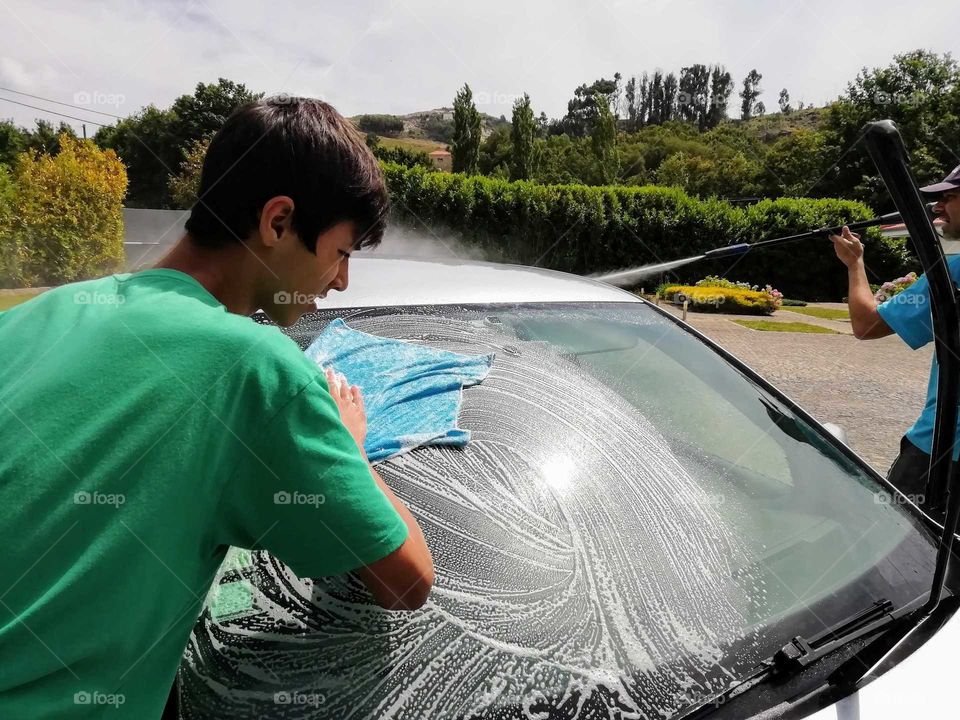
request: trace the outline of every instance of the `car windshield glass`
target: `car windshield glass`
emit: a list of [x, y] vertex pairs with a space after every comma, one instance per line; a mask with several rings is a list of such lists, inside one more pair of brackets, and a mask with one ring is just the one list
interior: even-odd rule
[[935, 552], [930, 536], [870, 473], [779, 399], [677, 324], [641, 303], [367, 309], [310, 315], [287, 332], [304, 347], [336, 316], [358, 330], [466, 353], [497, 353], [491, 373], [481, 385], [464, 390], [460, 422], [473, 436], [464, 449], [423, 448], [377, 466], [380, 472], [418, 517], [435, 557], [438, 581], [427, 605], [415, 613], [388, 613], [371, 606], [365, 589], [352, 577], [301, 579], [265, 552], [230, 554], [191, 639], [180, 675], [185, 716], [275, 716], [279, 702], [292, 717], [368, 718], [553, 717], [668, 717], [721, 691], [796, 635], [812, 635], [883, 598], [899, 607], [928, 591]]

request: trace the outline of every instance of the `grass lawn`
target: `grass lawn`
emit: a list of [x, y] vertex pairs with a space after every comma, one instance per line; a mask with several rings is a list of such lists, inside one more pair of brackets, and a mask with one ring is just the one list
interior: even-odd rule
[[733, 322], [750, 329], [764, 331], [790, 332], [813, 333], [839, 334], [837, 331], [820, 326], [801, 322], [784, 322], [761, 320], [734, 320]]
[[26, 292], [24, 293], [0, 294], [0, 311], [6, 310], [25, 301], [35, 297], [37, 293], [33, 292]]
[[798, 313], [823, 319], [834, 320], [849, 320], [849, 311], [842, 309], [815, 307], [792, 307], [782, 307], [781, 310]]

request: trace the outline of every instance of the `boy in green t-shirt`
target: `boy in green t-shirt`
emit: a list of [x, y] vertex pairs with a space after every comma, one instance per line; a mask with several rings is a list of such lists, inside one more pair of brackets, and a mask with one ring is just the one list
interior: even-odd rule
[[330, 290], [346, 290], [351, 251], [381, 242], [388, 202], [382, 171], [356, 130], [329, 105], [312, 99], [258, 101], [235, 112], [210, 143], [185, 235], [156, 268], [58, 287], [0, 314], [0, 544], [4, 555], [0, 587], [0, 718], [93, 717], [159, 717], [187, 641], [217, 567], [229, 546], [268, 549], [303, 577], [357, 571], [379, 605], [410, 610], [424, 603], [434, 580], [432, 559], [416, 521], [369, 465], [362, 450], [367, 423], [359, 390], [323, 373], [278, 329], [257, 324], [247, 317], [259, 308], [280, 325], [290, 325]]

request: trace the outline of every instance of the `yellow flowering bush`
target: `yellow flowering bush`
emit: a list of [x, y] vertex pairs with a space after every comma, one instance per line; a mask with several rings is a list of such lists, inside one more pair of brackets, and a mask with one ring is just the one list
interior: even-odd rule
[[658, 296], [669, 302], [682, 303], [686, 298], [689, 309], [702, 312], [715, 312], [737, 314], [764, 315], [772, 314], [777, 308], [779, 304], [776, 297], [766, 291], [710, 286], [696, 286], [666, 285], [658, 289]]
[[57, 284], [91, 277], [118, 269], [123, 259], [123, 233], [122, 204], [127, 185], [126, 169], [113, 150], [100, 150], [91, 141], [77, 139], [64, 134], [59, 137], [60, 152], [56, 155], [24, 153], [19, 156], [14, 171], [13, 215], [8, 238], [3, 244], [4, 263], [15, 282], [20, 285]]
[[0, 287], [6, 287], [13, 284], [14, 253], [12, 239], [12, 224], [15, 193], [15, 188], [10, 174], [5, 166], [0, 163]]

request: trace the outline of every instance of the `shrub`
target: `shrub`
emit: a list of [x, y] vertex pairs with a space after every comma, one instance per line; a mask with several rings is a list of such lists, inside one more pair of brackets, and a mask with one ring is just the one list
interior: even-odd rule
[[658, 295], [669, 302], [680, 303], [687, 299], [689, 309], [700, 312], [718, 312], [734, 314], [769, 315], [779, 307], [778, 299], [766, 291], [710, 286], [689, 286], [667, 285], [658, 290]]
[[24, 153], [19, 156], [15, 172], [14, 214], [7, 249], [14, 282], [23, 285], [63, 283], [94, 276], [117, 268], [123, 260], [123, 237], [122, 204], [127, 182], [125, 167], [112, 150], [100, 150], [90, 141], [76, 139], [64, 134], [59, 139], [61, 150], [55, 157]]
[[375, 157], [383, 162], [395, 163], [410, 168], [417, 167], [421, 167], [427, 170], [433, 170], [434, 166], [427, 153], [400, 146], [394, 147], [387, 147], [377, 144], [371, 148]]
[[359, 129], [368, 133], [375, 133], [380, 135], [391, 136], [401, 133], [404, 129], [404, 122], [402, 118], [394, 115], [374, 114], [366, 114], [358, 116], [354, 119]]
[[[695, 199], [678, 188], [621, 186], [547, 185], [449, 173], [434, 173], [385, 162], [384, 167], [393, 202], [395, 219], [442, 229], [459, 240], [482, 249], [490, 259], [536, 265], [583, 275], [646, 265], [693, 256], [729, 243], [757, 241], [809, 229], [871, 217], [873, 213], [861, 203], [840, 200], [802, 199], [766, 200], [744, 208], [717, 199]], [[738, 257], [704, 260], [690, 267], [700, 276], [705, 271], [722, 276], [735, 264], [738, 275], [757, 285], [769, 282], [791, 296], [814, 300], [832, 300], [843, 295], [848, 280], [827, 239], [748, 253]], [[871, 270], [888, 276], [905, 272], [909, 257], [901, 244], [883, 242], [873, 229], [866, 234]], [[693, 282], [693, 277], [676, 275], [673, 282]]]
[[[817, 238], [746, 253], [736, 267], [739, 276], [773, 283], [787, 295], [808, 300], [835, 300], [847, 292], [847, 275], [845, 269], [838, 261], [828, 237]], [[745, 222], [744, 237], [753, 242], [874, 217], [875, 213], [862, 203], [835, 199], [811, 199], [781, 198], [776, 200], [764, 200], [744, 208]], [[865, 258], [870, 271], [883, 277], [906, 272], [910, 264], [910, 257], [903, 240], [889, 240], [882, 238], [877, 228], [870, 228], [861, 235], [866, 246]]]

